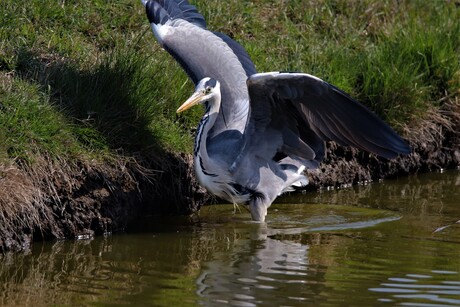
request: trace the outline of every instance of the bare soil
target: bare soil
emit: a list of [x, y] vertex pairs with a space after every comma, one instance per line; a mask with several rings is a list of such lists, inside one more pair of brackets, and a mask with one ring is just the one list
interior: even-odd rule
[[[194, 176], [191, 155], [164, 154], [153, 161], [138, 161], [132, 158], [120, 157], [103, 163], [92, 161], [78, 161], [71, 164], [65, 160], [52, 160], [44, 154], [37, 152], [37, 160], [33, 164], [18, 161], [10, 165], [0, 165], [0, 252], [29, 250], [33, 240], [54, 239], [85, 238], [122, 231], [141, 214], [177, 214], [186, 215], [198, 211], [201, 206], [211, 200], [211, 196], [199, 187]], [[413, 149], [413, 153], [390, 161], [350, 148], [329, 144], [326, 158], [318, 170], [308, 170], [310, 182], [309, 189], [316, 189], [329, 186], [348, 186], [352, 184], [415, 173], [458, 167], [460, 163], [460, 101], [449, 101], [439, 110], [427, 112], [426, 117], [416, 125], [404, 127], [403, 134]]]

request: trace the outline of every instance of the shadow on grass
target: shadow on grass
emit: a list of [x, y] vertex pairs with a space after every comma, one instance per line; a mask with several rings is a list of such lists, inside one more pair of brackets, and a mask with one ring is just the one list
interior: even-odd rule
[[147, 77], [141, 73], [142, 67], [142, 60], [129, 54], [124, 55], [120, 54], [110, 56], [102, 60], [93, 68], [86, 70], [80, 70], [76, 65], [54, 54], [38, 54], [25, 50], [21, 50], [18, 55], [17, 73], [24, 79], [39, 84], [43, 90], [48, 93], [50, 100], [69, 120], [71, 124], [70, 128], [81, 144], [91, 149], [98, 150], [102, 149], [121, 150], [125, 153], [130, 154], [137, 153], [152, 148], [156, 151], [160, 151], [161, 146], [156, 138], [151, 133], [149, 126], [155, 116], [152, 109], [153, 105], [148, 105], [145, 98], [139, 97], [149, 92], [141, 93], [140, 87]]

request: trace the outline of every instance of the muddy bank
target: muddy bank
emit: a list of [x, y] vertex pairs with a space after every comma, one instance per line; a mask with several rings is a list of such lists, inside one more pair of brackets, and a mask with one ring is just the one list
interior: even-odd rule
[[141, 214], [151, 213], [162, 214], [189, 214], [197, 211], [208, 198], [204, 190], [198, 186], [192, 173], [190, 156], [168, 154], [156, 159], [155, 163], [148, 161], [139, 161], [132, 158], [118, 157], [104, 163], [92, 161], [79, 161], [70, 163], [63, 160], [53, 160], [37, 152], [35, 161], [32, 165], [19, 161], [10, 165], [0, 165], [0, 252], [10, 251], [29, 250], [32, 240], [79, 238], [83, 239], [98, 235], [108, 235], [114, 232], [123, 231], [130, 222]]
[[[154, 161], [135, 159], [131, 157], [115, 157], [107, 162], [79, 161], [70, 163], [66, 160], [52, 160], [42, 153], [37, 152], [35, 163], [16, 162], [9, 165], [0, 165], [0, 252], [10, 251], [29, 250], [32, 240], [54, 239], [83, 238], [123, 231], [131, 221], [141, 214], [189, 214], [197, 211], [205, 203], [209, 203], [213, 199], [198, 186], [193, 174], [192, 160], [190, 155], [163, 154]], [[389, 161], [352, 149], [329, 144], [327, 157], [318, 170], [307, 171], [310, 181], [309, 189], [330, 186], [345, 186], [359, 182], [375, 180], [419, 172], [460, 166], [460, 102], [451, 101], [438, 110], [428, 112], [425, 118], [416, 125], [404, 127], [404, 136], [409, 142], [414, 151], [411, 155]]]

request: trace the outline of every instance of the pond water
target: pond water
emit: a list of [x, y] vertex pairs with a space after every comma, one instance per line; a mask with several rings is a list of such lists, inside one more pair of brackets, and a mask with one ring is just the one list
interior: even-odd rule
[[218, 205], [206, 207], [198, 215], [188, 218], [164, 218], [146, 217], [136, 223], [127, 233], [87, 240], [37, 243], [29, 254], [9, 254], [0, 256], [0, 305], [88, 305], [99, 306], [120, 305], [153, 306], [355, 306], [395, 305], [410, 306], [460, 306], [460, 171], [425, 174], [345, 189], [293, 195], [281, 198], [270, 209], [266, 225], [252, 223], [248, 212], [243, 208], [233, 214], [234, 206]]

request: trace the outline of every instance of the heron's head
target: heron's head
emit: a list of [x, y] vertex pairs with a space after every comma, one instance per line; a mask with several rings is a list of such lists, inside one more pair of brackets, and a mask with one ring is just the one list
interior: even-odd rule
[[188, 109], [195, 105], [201, 104], [210, 103], [220, 102], [220, 83], [214, 79], [206, 77], [202, 79], [197, 85], [195, 91], [189, 99], [178, 108], [177, 113], [179, 113]]

